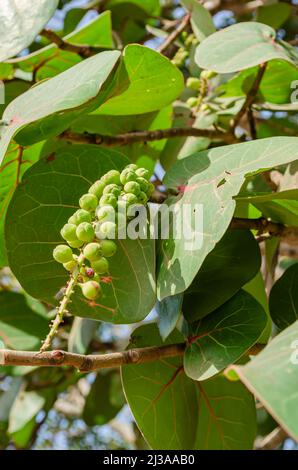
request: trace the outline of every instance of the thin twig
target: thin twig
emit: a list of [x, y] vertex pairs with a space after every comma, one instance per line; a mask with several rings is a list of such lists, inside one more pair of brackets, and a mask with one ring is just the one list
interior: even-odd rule
[[184, 30], [187, 26], [190, 20], [191, 15], [187, 13], [183, 18], [180, 24], [179, 25], [166, 39], [156, 50], [162, 54], [166, 51], [171, 44], [175, 42], [175, 41]]
[[78, 54], [83, 58], [90, 57], [99, 52], [103, 50], [102, 48], [93, 47], [81, 45], [75, 45], [70, 43], [66, 41], [53, 31], [49, 29], [43, 29], [40, 34], [51, 42], [55, 44], [59, 49]]
[[108, 147], [117, 146], [128, 145], [140, 142], [147, 142], [171, 138], [184, 137], [206, 137], [213, 140], [215, 139], [230, 143], [235, 143], [235, 139], [231, 134], [213, 130], [200, 129], [193, 127], [186, 127], [184, 128], [173, 128], [150, 131], [137, 131], [113, 136], [87, 133], [81, 134], [68, 131], [63, 132], [59, 137], [61, 139], [80, 144], [88, 144], [103, 145]]
[[272, 236], [277, 236], [287, 240], [287, 242], [297, 242], [298, 234], [298, 227], [292, 227], [270, 221], [262, 217], [257, 219], [234, 218], [230, 224], [230, 228], [233, 229], [257, 230], [259, 235], [266, 233]]
[[[173, 357], [178, 357], [184, 354], [186, 343], [182, 343], [170, 345], [130, 349], [126, 351], [97, 355], [81, 355], [59, 350], [40, 352], [19, 351], [0, 349], [0, 365], [5, 366], [32, 366], [45, 367], [54, 366], [58, 367], [67, 366], [71, 366], [83, 372], [88, 372], [94, 370], [106, 368], [115, 368], [130, 364], [140, 364], [157, 361], [161, 359]], [[259, 353], [260, 349], [255, 344], [245, 355], [254, 355]]]
[[286, 432], [281, 428], [277, 427], [269, 434], [265, 437], [259, 442], [255, 446], [257, 450], [273, 450], [278, 448], [288, 436]]
[[252, 105], [255, 99], [259, 89], [260, 84], [264, 75], [266, 69], [267, 63], [264, 63], [260, 65], [258, 70], [257, 75], [252, 86], [248, 92], [244, 103], [242, 107], [231, 122], [231, 128], [233, 132], [238, 125], [242, 118], [246, 113], [249, 108], [251, 108]]

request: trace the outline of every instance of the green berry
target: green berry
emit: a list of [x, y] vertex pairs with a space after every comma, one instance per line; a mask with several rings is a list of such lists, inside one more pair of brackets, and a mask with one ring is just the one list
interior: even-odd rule
[[96, 261], [92, 262], [92, 267], [97, 274], [104, 274], [108, 272], [109, 270], [109, 263], [107, 259], [103, 257]]
[[111, 240], [102, 240], [101, 243], [101, 247], [102, 255], [107, 258], [114, 256], [117, 250], [117, 245]]
[[190, 97], [186, 102], [187, 105], [191, 108], [192, 108], [198, 105], [198, 98], [194, 97]]
[[59, 245], [54, 249], [53, 254], [53, 256], [55, 260], [59, 263], [64, 264], [69, 262], [73, 260], [73, 253], [70, 247], [65, 245]]
[[63, 266], [67, 271], [72, 272], [77, 266], [77, 262], [74, 260], [68, 262], [63, 264]]
[[119, 195], [120, 197], [121, 189], [118, 185], [114, 184], [111, 184], [106, 186], [103, 192], [103, 194], [113, 194], [117, 199]]
[[76, 240], [74, 241], [70, 241], [69, 240], [68, 245], [71, 247], [75, 249], [77, 249], [81, 248], [84, 244], [84, 242], [80, 240]]
[[200, 87], [200, 79], [195, 77], [189, 77], [187, 80], [186, 84], [187, 88], [189, 88], [196, 91], [199, 91]]
[[60, 233], [61, 233], [62, 238], [67, 241], [73, 241], [77, 240], [76, 232], [77, 226], [73, 224], [66, 224], [62, 229]]
[[99, 234], [104, 238], [115, 238], [116, 234], [116, 231], [117, 227], [115, 223], [107, 221], [107, 222], [102, 223], [101, 227], [100, 225]]
[[147, 180], [146, 179], [142, 177], [138, 177], [137, 180], [136, 180], [140, 187], [141, 191], [145, 192], [146, 193], [149, 187], [149, 184]]
[[155, 187], [153, 183], [149, 182], [149, 187], [146, 193], [148, 197], [149, 199], [150, 197], [155, 190]]
[[84, 284], [81, 285], [82, 292], [85, 298], [86, 298], [89, 300], [94, 300], [99, 297], [99, 296], [101, 293], [101, 288], [99, 283], [95, 281], [89, 281]]
[[95, 232], [93, 227], [92, 224], [84, 222], [85, 223], [81, 223], [77, 228], [76, 232], [78, 239], [86, 243], [87, 243], [91, 242], [94, 238], [95, 236]]
[[117, 203], [117, 197], [112, 194], [104, 194], [101, 198], [99, 203], [101, 207], [109, 205], [109, 206], [116, 207]]
[[[119, 199], [117, 205], [118, 209], [118, 213], [120, 213], [125, 214], [127, 209], [127, 202], [125, 200], [121, 199], [120, 201]], [[123, 197], [124, 193], [123, 195], [120, 197]]]
[[98, 205], [98, 198], [93, 194], [85, 194], [80, 198], [79, 203], [80, 207], [85, 210], [91, 212], [95, 211]]
[[136, 172], [137, 177], [141, 177], [147, 180], [151, 179], [150, 178], [150, 172], [144, 168], [139, 168]]
[[82, 209], [78, 209], [80, 210], [76, 211], [73, 217], [75, 218], [75, 223], [77, 226], [82, 223], [85, 222], [91, 223], [92, 219], [90, 212], [87, 211]]
[[217, 74], [213, 71], [209, 70], [203, 70], [200, 75], [202, 79], [208, 80], [214, 77]]
[[75, 225], [76, 225], [76, 218], [75, 214], [68, 219], [68, 224]]
[[137, 182], [133, 181], [131, 182], [126, 183], [124, 187], [124, 191], [127, 193], [131, 193], [137, 196], [140, 194], [141, 190], [140, 186]]
[[139, 202], [144, 205], [148, 202], [148, 197], [146, 193], [142, 191], [141, 192], [138, 197]]
[[119, 185], [120, 183], [120, 172], [116, 170], [111, 170], [103, 176], [102, 179], [106, 185], [113, 184]]
[[131, 193], [127, 193], [122, 196], [122, 200], [124, 200], [127, 205], [137, 204], [138, 203], [138, 199], [136, 195]]
[[109, 221], [114, 222], [115, 218], [115, 208], [110, 205], [104, 205], [106, 206], [99, 207], [96, 214], [97, 216], [98, 221], [102, 222], [107, 221]]
[[129, 169], [124, 169], [121, 174], [120, 179], [122, 184], [124, 185], [129, 182], [133, 181], [137, 181], [136, 180], [137, 177], [135, 172]]
[[101, 256], [101, 246], [99, 243], [93, 242], [94, 243], [90, 243], [85, 247], [83, 252], [86, 259], [90, 260], [88, 261], [93, 261], [98, 260]]
[[98, 198], [100, 198], [102, 195], [104, 191], [106, 185], [104, 181], [100, 180], [98, 180], [91, 186], [88, 192], [91, 194], [95, 195]]
[[130, 164], [126, 166], [125, 169], [128, 169], [132, 171], [136, 171], [138, 169], [138, 165], [134, 164]]

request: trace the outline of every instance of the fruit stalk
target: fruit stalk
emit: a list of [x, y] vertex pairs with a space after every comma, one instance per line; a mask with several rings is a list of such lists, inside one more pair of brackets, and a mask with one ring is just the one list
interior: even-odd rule
[[73, 273], [72, 273], [63, 297], [57, 310], [57, 314], [52, 324], [49, 332], [40, 349], [41, 353], [46, 351], [51, 345], [53, 339], [56, 334], [59, 327], [62, 322], [72, 295], [80, 274], [80, 269], [85, 259], [84, 255], [85, 254], [81, 253], [77, 261], [77, 266]]

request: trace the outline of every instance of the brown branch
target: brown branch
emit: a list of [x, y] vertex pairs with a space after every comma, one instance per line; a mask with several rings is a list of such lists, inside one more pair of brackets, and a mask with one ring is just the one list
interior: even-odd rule
[[230, 124], [233, 132], [238, 125], [242, 118], [251, 107], [255, 99], [259, 89], [260, 84], [264, 75], [266, 69], [267, 63], [262, 63], [259, 67], [256, 77], [252, 86], [248, 92], [244, 103], [242, 107], [236, 115]]
[[191, 15], [187, 13], [183, 18], [180, 24], [179, 25], [166, 39], [157, 49], [158, 52], [163, 53], [167, 50], [170, 45], [175, 42], [175, 41], [184, 30], [187, 26], [190, 20]]
[[101, 145], [109, 147], [116, 146], [128, 145], [141, 142], [147, 142], [171, 138], [184, 137], [206, 137], [212, 139], [217, 139], [229, 143], [235, 142], [235, 138], [230, 134], [219, 131], [200, 129], [193, 127], [187, 127], [183, 128], [173, 128], [150, 131], [137, 131], [113, 136], [87, 133], [81, 134], [68, 131], [63, 132], [58, 138], [79, 144], [90, 144]]
[[282, 428], [278, 427], [271, 432], [271, 433], [266, 436], [256, 444], [255, 448], [258, 450], [273, 450], [279, 447], [288, 436], [288, 435]]
[[75, 45], [70, 43], [66, 41], [53, 31], [49, 29], [43, 29], [40, 34], [51, 42], [55, 44], [59, 49], [78, 54], [83, 58], [91, 57], [93, 55], [103, 50], [102, 48], [90, 47], [91, 46]]
[[[161, 359], [181, 356], [184, 354], [186, 343], [182, 343], [164, 346], [148, 347], [128, 350], [123, 352], [119, 352], [97, 355], [81, 355], [59, 350], [41, 352], [17, 351], [4, 349], [0, 351], [0, 366], [32, 366], [45, 367], [54, 366], [59, 367], [66, 366], [70, 366], [74, 367], [82, 372], [87, 372], [99, 369], [120, 367], [124, 365], [133, 364], [141, 364], [149, 362], [153, 362]], [[246, 355], [257, 355], [265, 345], [254, 345], [250, 350], [246, 352]]]
[[230, 226], [231, 229], [242, 229], [257, 230], [259, 235], [266, 233], [272, 236], [277, 236], [287, 240], [287, 242], [297, 242], [298, 234], [298, 227], [292, 227], [270, 221], [262, 217], [257, 219], [234, 218], [231, 223]]

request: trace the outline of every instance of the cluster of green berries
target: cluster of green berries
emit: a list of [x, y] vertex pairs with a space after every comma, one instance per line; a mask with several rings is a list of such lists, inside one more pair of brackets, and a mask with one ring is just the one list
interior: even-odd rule
[[183, 46], [179, 48], [171, 62], [178, 67], [181, 68], [185, 67], [186, 62], [190, 55], [190, 51], [192, 47], [197, 45], [198, 41], [194, 34], [188, 34], [187, 32], [183, 32], [180, 36], [180, 39], [183, 44]]
[[[84, 296], [89, 300], [95, 300], [101, 295], [102, 291], [100, 283], [101, 277], [109, 272], [109, 263], [108, 258], [114, 256], [117, 250], [116, 242], [108, 238], [115, 238], [117, 228], [122, 222], [121, 216], [133, 205], [146, 205], [154, 189], [154, 185], [149, 181], [150, 173], [145, 169], [130, 163], [121, 173], [116, 170], [111, 170], [91, 186], [87, 194], [83, 195], [79, 201], [80, 208], [70, 217], [60, 232], [67, 245], [59, 245], [54, 249], [53, 256], [56, 261], [62, 264], [66, 270], [72, 273], [76, 272]], [[80, 249], [81, 257], [74, 254], [72, 249]], [[115, 221], [115, 212], [120, 210]], [[99, 226], [99, 230], [95, 228]]]
[[[207, 85], [207, 81], [214, 77], [215, 73], [215, 72], [208, 70], [203, 70], [200, 75], [200, 78], [196, 77], [189, 77], [186, 82], [186, 87], [200, 94], [203, 94], [205, 89]], [[200, 101], [199, 96], [195, 97], [193, 96], [187, 99], [187, 105], [191, 108], [197, 107]], [[208, 110], [208, 105], [207, 108]]]

